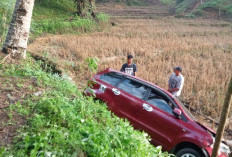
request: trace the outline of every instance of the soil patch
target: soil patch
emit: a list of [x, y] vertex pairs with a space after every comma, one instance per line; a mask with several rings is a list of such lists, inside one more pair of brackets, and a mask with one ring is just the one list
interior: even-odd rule
[[18, 114], [11, 109], [11, 105], [13, 106], [20, 102], [23, 106], [23, 101], [29, 98], [31, 94], [39, 90], [35, 78], [10, 77], [6, 76], [5, 76], [4, 72], [5, 72], [2, 68], [0, 71], [0, 102], [0, 147], [10, 145], [17, 134], [17, 129], [24, 125], [26, 121], [26, 118]]

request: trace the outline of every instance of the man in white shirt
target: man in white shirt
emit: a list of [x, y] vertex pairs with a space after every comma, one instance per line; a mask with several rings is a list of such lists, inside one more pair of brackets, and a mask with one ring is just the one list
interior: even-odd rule
[[169, 86], [168, 92], [170, 92], [173, 96], [178, 97], [180, 96], [182, 88], [183, 88], [184, 82], [184, 78], [181, 73], [182, 73], [182, 68], [178, 66], [174, 68], [174, 72], [170, 77], [168, 82]]

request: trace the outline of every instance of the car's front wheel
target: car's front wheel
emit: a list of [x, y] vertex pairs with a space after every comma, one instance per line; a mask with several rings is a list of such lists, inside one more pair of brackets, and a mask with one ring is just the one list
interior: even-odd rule
[[185, 148], [180, 150], [176, 153], [176, 157], [203, 157], [201, 154], [201, 153], [194, 149], [190, 148]]

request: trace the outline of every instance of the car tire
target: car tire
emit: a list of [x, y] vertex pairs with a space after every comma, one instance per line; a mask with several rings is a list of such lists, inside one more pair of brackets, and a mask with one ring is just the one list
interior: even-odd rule
[[196, 150], [191, 148], [185, 148], [180, 150], [176, 153], [176, 157], [205, 157], [203, 156], [202, 155], [202, 154]]

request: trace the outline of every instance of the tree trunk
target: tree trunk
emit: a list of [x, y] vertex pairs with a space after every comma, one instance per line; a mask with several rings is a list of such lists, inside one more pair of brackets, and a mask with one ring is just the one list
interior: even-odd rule
[[92, 14], [90, 15], [95, 18], [95, 12], [94, 14], [95, 4], [95, 0], [74, 0], [76, 4], [77, 10], [77, 14], [82, 17], [85, 17], [88, 13]]
[[225, 128], [226, 121], [229, 114], [231, 104], [232, 90], [232, 76], [231, 78], [228, 89], [224, 102], [223, 110], [222, 110], [219, 124], [216, 135], [214, 146], [213, 150], [212, 155], [211, 157], [216, 157], [218, 156], [219, 146], [220, 148], [221, 139], [222, 139]]
[[9, 28], [7, 36], [2, 50], [3, 52], [8, 54], [11, 53], [12, 57], [20, 59], [20, 58], [24, 58], [26, 57], [27, 41], [28, 43], [29, 34], [31, 23], [32, 13], [34, 5], [34, 1], [36, 0], [17, 0], [15, 6], [14, 12], [12, 18]]
[[89, 12], [90, 12], [92, 17], [95, 18], [96, 18], [95, 11], [94, 13], [95, 7], [95, 0], [89, 0]]

